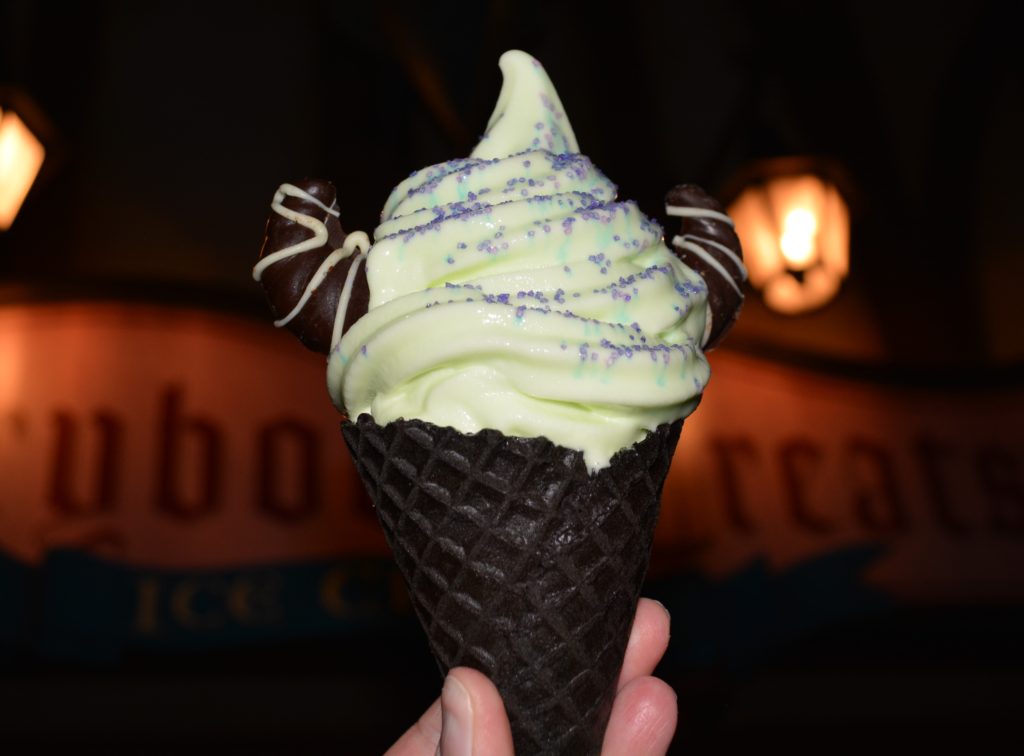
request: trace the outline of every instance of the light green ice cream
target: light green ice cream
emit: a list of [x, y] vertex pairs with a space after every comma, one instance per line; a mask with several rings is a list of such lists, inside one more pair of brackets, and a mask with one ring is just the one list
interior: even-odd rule
[[591, 471], [606, 466], [615, 452], [642, 439], [647, 431], [692, 412], [710, 374], [700, 346], [705, 327], [707, 289], [703, 280], [665, 246], [661, 227], [644, 216], [633, 202], [616, 202], [616, 187], [582, 155], [549, 77], [537, 61], [521, 51], [509, 51], [500, 60], [504, 84], [486, 133], [471, 156], [417, 170], [391, 192], [365, 262], [370, 291], [369, 311], [351, 327], [329, 357], [328, 384], [334, 403], [354, 418], [368, 412], [379, 424], [414, 418], [472, 433], [490, 427], [511, 436], [543, 437], [582, 453]]

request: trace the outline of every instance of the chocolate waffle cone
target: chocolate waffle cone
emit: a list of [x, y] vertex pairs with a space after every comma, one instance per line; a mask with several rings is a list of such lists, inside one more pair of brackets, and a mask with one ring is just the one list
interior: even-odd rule
[[581, 454], [540, 438], [511, 437], [490, 429], [471, 435], [416, 420], [399, 420], [380, 427], [368, 414], [343, 424], [343, 433], [379, 517], [442, 675], [455, 666], [471, 666], [487, 674], [500, 690], [511, 722], [517, 754], [599, 754], [649, 556], [661, 493], [683, 421], [662, 425], [640, 442], [617, 453], [608, 467], [589, 475]]

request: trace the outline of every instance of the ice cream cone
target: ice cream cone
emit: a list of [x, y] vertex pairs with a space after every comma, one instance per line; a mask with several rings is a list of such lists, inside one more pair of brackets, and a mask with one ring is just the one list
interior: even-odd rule
[[417, 420], [397, 420], [382, 426], [365, 414], [343, 425], [343, 434], [372, 500], [442, 674], [454, 666], [471, 666], [491, 677], [501, 693], [510, 718], [517, 754], [599, 754], [639, 594], [647, 569], [661, 493], [683, 421], [662, 425], [638, 443], [617, 453], [609, 466], [590, 474], [580, 452], [558, 446], [546, 439], [511, 437], [492, 429], [468, 434]]

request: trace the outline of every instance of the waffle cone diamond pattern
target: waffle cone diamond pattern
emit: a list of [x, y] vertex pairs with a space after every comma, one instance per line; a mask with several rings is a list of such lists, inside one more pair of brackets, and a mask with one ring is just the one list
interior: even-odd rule
[[485, 672], [499, 688], [511, 719], [517, 754], [587, 754], [599, 752], [636, 605], [647, 567], [660, 496], [683, 421], [661, 426], [636, 445], [615, 455], [610, 466], [590, 476], [580, 454], [540, 438], [514, 438], [490, 429], [471, 435], [416, 420], [400, 420], [381, 427], [367, 415], [343, 423], [343, 432], [370, 495], [442, 673], [455, 666], [470, 666]]

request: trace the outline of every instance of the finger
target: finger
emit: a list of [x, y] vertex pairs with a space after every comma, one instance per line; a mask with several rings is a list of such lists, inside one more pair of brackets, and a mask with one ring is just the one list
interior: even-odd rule
[[641, 597], [638, 604], [618, 683], [619, 691], [634, 678], [651, 675], [667, 649], [670, 630], [670, 617], [664, 606], [658, 602]]
[[602, 756], [664, 756], [672, 740], [677, 722], [677, 700], [674, 691], [663, 681], [657, 678], [644, 676], [634, 679], [621, 690], [615, 699], [604, 741]]
[[514, 751], [510, 726], [500, 694], [491, 681], [481, 672], [464, 667], [451, 670], [445, 682], [441, 697], [442, 719], [440, 749], [442, 756], [514, 756]]
[[440, 697], [432, 704], [415, 724], [406, 731], [386, 753], [385, 756], [434, 756], [437, 751], [442, 729], [442, 710]]

